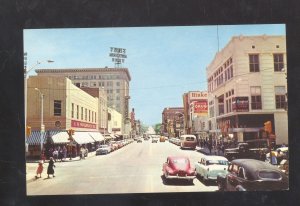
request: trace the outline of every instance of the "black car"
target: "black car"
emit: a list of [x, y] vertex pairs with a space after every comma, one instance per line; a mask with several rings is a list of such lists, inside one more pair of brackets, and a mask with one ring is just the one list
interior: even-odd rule
[[259, 160], [251, 159], [237, 159], [232, 161], [228, 168], [228, 173], [225, 175], [218, 175], [217, 180], [218, 187], [220, 191], [260, 191], [283, 190], [288, 190], [289, 186], [288, 177], [277, 167], [265, 162]]

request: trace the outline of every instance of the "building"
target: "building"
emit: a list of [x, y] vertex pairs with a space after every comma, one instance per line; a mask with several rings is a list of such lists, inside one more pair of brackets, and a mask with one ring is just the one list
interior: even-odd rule
[[[29, 145], [29, 155], [34, 156], [39, 155], [44, 145], [51, 142], [51, 144], [66, 144], [70, 143], [69, 137], [66, 131], [72, 128], [75, 132], [73, 138], [78, 145], [89, 144], [89, 150], [94, 143], [103, 140], [103, 136], [99, 133], [99, 101], [98, 97], [94, 97], [77, 87], [66, 77], [31, 76], [27, 81], [27, 92], [28, 96], [27, 101], [27, 125], [31, 127], [32, 133], [28, 138], [27, 142]], [[61, 135], [54, 136], [59, 133]]]
[[61, 76], [68, 77], [72, 81], [74, 85], [81, 88], [84, 87], [97, 88], [101, 88], [105, 90], [107, 94], [107, 107], [113, 107], [122, 115], [122, 133], [129, 133], [129, 131], [125, 131], [125, 124], [130, 124], [129, 111], [129, 98], [130, 100], [129, 91], [129, 82], [131, 81], [131, 77], [127, 68], [94, 68], [72, 69], [37, 69], [36, 72], [39, 76]]
[[208, 102], [207, 98], [208, 94], [207, 91], [190, 91], [188, 92], [183, 94], [184, 116], [184, 130], [186, 134], [193, 134], [200, 138], [204, 139], [207, 138], [208, 134]]
[[[221, 51], [217, 53], [212, 61], [208, 66], [206, 70], [208, 83], [209, 115], [209, 127], [211, 135], [217, 137], [221, 134], [224, 137], [231, 137], [236, 141], [243, 141], [256, 138], [271, 137], [276, 137], [276, 144], [288, 143], [288, 121], [286, 108], [287, 102], [286, 57], [286, 36], [269, 36], [265, 35], [257, 36], [241, 36], [234, 36], [227, 45]], [[263, 130], [264, 124], [270, 120], [272, 127], [272, 134], [266, 134]]]
[[169, 107], [164, 109], [162, 113], [162, 123], [161, 130], [164, 135], [171, 137], [177, 137], [183, 134], [184, 133], [183, 129], [184, 119], [184, 109], [181, 107]]
[[123, 127], [122, 120], [122, 114], [115, 110], [114, 108], [108, 107], [108, 132], [110, 133], [120, 135], [125, 133], [122, 133], [122, 125]]

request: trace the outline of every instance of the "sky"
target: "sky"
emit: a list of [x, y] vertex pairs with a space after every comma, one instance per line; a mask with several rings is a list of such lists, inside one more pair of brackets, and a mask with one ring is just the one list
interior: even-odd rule
[[[113, 68], [114, 63], [109, 55], [110, 51], [110, 47], [125, 48], [127, 56], [122, 66], [128, 69], [131, 75], [130, 88], [130, 109], [135, 108], [135, 118], [140, 120], [144, 125], [153, 125], [157, 123], [161, 123], [163, 109], [167, 107], [183, 107], [182, 95], [189, 91], [207, 91], [206, 68], [214, 58], [216, 53], [226, 46], [233, 36], [246, 35], [286, 35], [285, 24], [269, 24], [259, 25], [230, 25], [153, 27], [84, 28], [68, 29], [36, 29], [24, 30], [24, 50], [27, 54], [27, 70], [30, 70], [29, 75], [36, 75], [35, 69], [102, 68], [106, 67]], [[50, 64], [46, 63], [47, 59], [55, 61]], [[36, 65], [37, 62], [42, 64]]]

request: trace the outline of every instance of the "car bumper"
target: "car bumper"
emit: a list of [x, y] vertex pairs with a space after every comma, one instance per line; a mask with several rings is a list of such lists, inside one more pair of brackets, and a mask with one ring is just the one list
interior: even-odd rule
[[168, 179], [182, 179], [191, 180], [196, 178], [196, 176], [179, 176], [175, 175], [177, 176], [173, 175], [169, 175], [165, 177]]

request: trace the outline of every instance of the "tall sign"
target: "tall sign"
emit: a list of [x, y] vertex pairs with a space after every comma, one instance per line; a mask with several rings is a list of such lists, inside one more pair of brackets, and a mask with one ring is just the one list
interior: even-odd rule
[[124, 63], [126, 58], [127, 58], [126, 49], [122, 48], [110, 47], [110, 51], [109, 55], [112, 59], [112, 61], [113, 63], [114, 61], [116, 69], [117, 68], [119, 68], [123, 65], [121, 64]]

